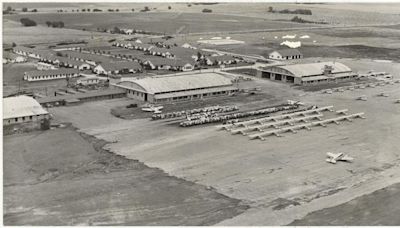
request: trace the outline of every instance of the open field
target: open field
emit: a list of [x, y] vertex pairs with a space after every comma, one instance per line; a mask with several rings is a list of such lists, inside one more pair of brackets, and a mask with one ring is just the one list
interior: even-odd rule
[[44, 44], [48, 45], [59, 42], [69, 40], [89, 40], [94, 43], [99, 42], [100, 44], [104, 40], [115, 38], [120, 36], [112, 34], [92, 32], [83, 31], [74, 29], [61, 28], [50, 28], [45, 25], [43, 25], [32, 27], [22, 27], [19, 22], [12, 21], [7, 19], [7, 17], [3, 17], [3, 43], [11, 43], [13, 42], [19, 45], [30, 44]]
[[376, 191], [370, 194], [362, 196], [343, 204], [311, 213], [302, 219], [295, 221], [288, 225], [295, 226], [320, 226], [324, 225], [339, 226], [355, 226], [359, 225], [366, 226], [397, 226], [400, 222], [400, 218], [392, 215], [400, 214], [399, 208], [400, 190], [400, 184], [395, 184]]
[[[132, 28], [161, 33], [172, 34], [179, 30], [180, 33], [234, 31], [248, 30], [265, 29], [290, 28], [306, 27], [307, 25], [295, 23], [274, 21], [249, 17], [212, 14], [190, 13], [181, 13], [177, 14], [176, 13], [121, 13], [111, 14], [107, 13], [85, 14], [53, 14], [39, 14], [29, 15], [29, 18], [35, 20], [38, 24], [45, 25], [45, 21], [64, 21], [66, 28], [79, 29], [84, 29], [94, 31], [98, 28], [112, 28], [116, 26], [122, 28]], [[7, 19], [17, 21], [26, 15], [13, 15], [4, 17]], [[103, 20], [104, 16], [107, 16], [107, 20]]]
[[[359, 196], [389, 185], [399, 180], [400, 159], [399, 148], [396, 144], [400, 127], [400, 123], [397, 119], [400, 112], [400, 107], [393, 101], [400, 96], [397, 84], [383, 87], [321, 95], [309, 92], [288, 89], [288, 85], [262, 80], [253, 81], [265, 91], [270, 91], [273, 96], [279, 95], [281, 100], [294, 99], [319, 106], [334, 105], [336, 110], [346, 108], [352, 113], [365, 112], [366, 120], [356, 120], [352, 123], [344, 122], [340, 125], [331, 125], [326, 128], [315, 128], [311, 131], [301, 131], [296, 134], [286, 133], [283, 138], [269, 137], [266, 141], [250, 140], [246, 137], [240, 136], [216, 130], [211, 124], [192, 128], [180, 128], [161, 121], [151, 121], [147, 119], [108, 121], [112, 116], [105, 110], [100, 112], [101, 108], [107, 107], [101, 101], [97, 104], [85, 104], [85, 112], [81, 107], [55, 108], [51, 110], [55, 117], [64, 121], [69, 120], [84, 132], [105, 140], [119, 142], [107, 145], [107, 149], [131, 159], [137, 159], [152, 167], [158, 167], [171, 175], [213, 187], [219, 192], [230, 197], [242, 200], [251, 206], [249, 210], [234, 218], [224, 221], [219, 225], [284, 225], [304, 216], [310, 212], [342, 203]], [[325, 163], [325, 155], [327, 151], [348, 153], [356, 159], [354, 163], [341, 163], [333, 165]], [[242, 110], [257, 105], [261, 107], [272, 103], [259, 101], [254, 103], [238, 104]], [[361, 64], [360, 71], [374, 66], [368, 61]], [[96, 113], [95, 121], [87, 121], [83, 118], [89, 114]], [[354, 99], [362, 94], [368, 95], [368, 101], [358, 101]], [[390, 93], [388, 98], [375, 96], [382, 91]], [[340, 144], [340, 151], [336, 150]]]
[[[336, 3], [314, 4], [273, 3], [254, 3], [250, 4], [244, 3], [222, 3], [210, 5], [196, 4], [192, 3], [189, 8], [188, 3], [88, 3], [55, 5], [51, 3], [44, 4], [24, 3], [15, 3], [10, 5], [15, 8], [19, 9], [26, 5], [30, 8], [35, 8], [39, 9], [39, 13], [54, 13], [60, 9], [68, 10], [69, 14], [73, 9], [92, 8], [98, 8], [107, 11], [107, 9], [119, 9], [121, 13], [131, 12], [132, 7], [137, 13], [147, 5], [151, 10], [150, 12], [163, 13], [167, 12], [176, 14], [181, 12], [194, 13], [200, 13], [204, 8], [211, 9], [213, 14], [219, 14], [260, 18], [272, 20], [291, 19], [294, 15], [288, 14], [268, 13], [268, 7], [271, 6], [276, 10], [291, 9], [289, 10], [300, 9], [308, 9], [312, 10], [313, 15], [301, 15], [302, 18], [313, 21], [325, 21], [331, 24], [350, 25], [377, 24], [391, 24], [400, 21], [398, 13], [399, 4], [368, 4], [346, 3], [334, 4]], [[167, 8], [171, 5], [171, 9]]]
[[152, 225], [211, 225], [227, 218], [233, 217], [247, 208], [237, 200], [231, 199], [199, 185], [166, 175], [161, 170], [150, 168], [134, 160], [129, 160], [101, 149], [105, 142], [84, 134], [80, 134], [70, 127], [42, 132], [36, 132], [20, 135], [6, 136], [4, 140], [4, 215], [3, 219], [5, 225]]

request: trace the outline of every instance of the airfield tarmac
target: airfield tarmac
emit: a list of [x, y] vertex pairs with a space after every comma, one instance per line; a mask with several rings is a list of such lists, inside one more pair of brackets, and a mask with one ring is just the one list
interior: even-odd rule
[[[253, 82], [262, 87], [262, 89], [284, 101], [288, 99], [300, 100], [306, 103], [321, 106], [333, 105], [335, 110], [348, 109], [351, 113], [364, 112], [367, 119], [330, 125], [325, 128], [314, 128], [310, 131], [300, 131], [296, 134], [286, 133], [282, 138], [270, 137], [265, 141], [250, 140], [246, 137], [216, 130], [213, 124], [190, 128], [180, 128], [163, 121], [151, 121], [147, 119], [122, 120], [112, 117], [108, 108], [114, 105], [111, 101], [88, 103], [73, 107], [63, 107], [50, 109], [59, 121], [71, 122], [83, 132], [114, 143], [106, 145], [106, 149], [130, 159], [136, 159], [151, 167], [157, 167], [173, 176], [214, 188], [218, 192], [235, 199], [239, 199], [251, 206], [248, 210], [236, 217], [223, 221], [217, 225], [285, 225], [303, 217], [311, 212], [345, 203], [356, 197], [370, 193], [400, 181], [400, 148], [397, 144], [400, 133], [400, 105], [393, 102], [400, 97], [399, 84], [328, 94], [290, 89], [288, 85], [258, 79]], [[325, 162], [326, 152], [345, 152], [355, 158], [355, 163], [342, 163], [331, 165]], [[390, 97], [378, 97], [377, 94], [385, 91]], [[362, 95], [369, 97], [367, 101], [355, 100]], [[251, 106], [251, 103], [237, 105], [243, 108]], [[373, 66], [364, 62], [364, 66]]]

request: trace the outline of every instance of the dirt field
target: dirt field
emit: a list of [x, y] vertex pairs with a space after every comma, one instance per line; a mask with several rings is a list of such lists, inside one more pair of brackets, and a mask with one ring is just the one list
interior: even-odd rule
[[[356, 197], [390, 185], [399, 181], [400, 159], [399, 148], [396, 143], [398, 136], [400, 107], [393, 102], [400, 97], [400, 91], [397, 84], [380, 87], [324, 95], [290, 89], [289, 85], [261, 80], [255, 82], [264, 90], [270, 92], [272, 96], [280, 95], [282, 100], [293, 99], [320, 106], [333, 105], [336, 110], [348, 108], [350, 113], [365, 112], [366, 120], [356, 120], [351, 123], [344, 122], [340, 125], [330, 125], [326, 128], [316, 128], [311, 131], [302, 131], [296, 134], [286, 133], [283, 138], [269, 137], [266, 141], [250, 140], [246, 137], [216, 130], [211, 124], [192, 128], [180, 128], [161, 121], [151, 121], [147, 119], [109, 121], [110, 115], [107, 110], [99, 111], [109, 107], [102, 102], [98, 104], [87, 104], [84, 110], [78, 107], [52, 109], [51, 112], [58, 118], [71, 121], [84, 132], [105, 140], [119, 142], [107, 145], [107, 149], [131, 159], [137, 159], [152, 167], [158, 167], [170, 174], [191, 181], [213, 187], [219, 192], [230, 197], [243, 200], [252, 207], [240, 215], [222, 222], [218, 225], [284, 225], [302, 217], [310, 212], [344, 203]], [[341, 163], [332, 166], [324, 161], [327, 151], [348, 153], [356, 159], [354, 163]], [[374, 62], [347, 60], [355, 65], [363, 66], [354, 70], [374, 67]], [[241, 104], [240, 108], [268, 105], [269, 101]], [[368, 95], [368, 101], [356, 101], [356, 97], [362, 94]], [[390, 97], [377, 97], [378, 92], [386, 91]], [[97, 121], [87, 121], [88, 112], [92, 114]]]
[[400, 184], [395, 184], [388, 187], [376, 191], [370, 194], [359, 197], [344, 204], [334, 207], [321, 210], [310, 214], [301, 220], [297, 220], [289, 225], [294, 226], [321, 226], [325, 225], [338, 226], [385, 226], [398, 226], [400, 223], [400, 218], [397, 216], [393, 216], [400, 214], [399, 208], [400, 190]]
[[203, 186], [195, 184], [167, 175], [159, 169], [154, 169], [134, 160], [129, 160], [101, 149], [107, 142], [99, 140], [87, 135], [78, 133], [70, 127], [38, 132], [20, 135], [6, 136], [4, 140], [4, 225], [11, 225], [122, 225], [210, 225], [243, 212], [247, 207], [238, 200], [234, 200], [210, 190]]

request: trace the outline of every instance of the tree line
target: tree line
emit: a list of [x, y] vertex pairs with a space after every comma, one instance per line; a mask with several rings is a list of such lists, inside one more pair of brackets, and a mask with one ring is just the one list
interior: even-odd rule
[[270, 6], [268, 9], [268, 12], [273, 13], [290, 14], [297, 14], [308, 15], [312, 15], [312, 11], [308, 9], [298, 9], [292, 10], [286, 9], [278, 11], [274, 10], [273, 7]]

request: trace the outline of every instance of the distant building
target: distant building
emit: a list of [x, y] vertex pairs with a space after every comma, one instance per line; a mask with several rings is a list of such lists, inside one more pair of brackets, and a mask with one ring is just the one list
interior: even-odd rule
[[36, 100], [31, 97], [23, 95], [24, 96], [11, 97], [3, 98], [3, 124], [4, 126], [16, 124], [29, 123], [36, 123], [40, 124], [43, 119], [49, 119], [50, 117], [48, 112], [44, 109], [41, 106]]
[[194, 49], [198, 49], [196, 47], [191, 45], [188, 43], [184, 43], [184, 44], [180, 46], [183, 48]]
[[54, 65], [47, 63], [42, 62], [38, 62], [36, 65], [36, 68], [39, 70], [53, 70], [57, 69]]
[[73, 77], [78, 77], [79, 75], [79, 71], [75, 69], [59, 69], [55, 70], [46, 70], [40, 71], [42, 70], [29, 71], [24, 73], [24, 80], [29, 81], [40, 81], [47, 80], [64, 79], [68, 77], [72, 78]]
[[5, 52], [7, 51], [3, 52], [3, 62], [6, 63], [19, 63], [26, 62], [26, 57], [9, 52]]
[[107, 62], [101, 63], [96, 66], [93, 71], [97, 74], [100, 75], [105, 75], [109, 76], [123, 74], [136, 73], [141, 71], [142, 69], [141, 65], [137, 62], [133, 61], [128, 61], [124, 62]]
[[85, 86], [90, 85], [96, 85], [104, 82], [108, 80], [105, 78], [94, 76], [83, 76], [85, 77], [81, 77], [75, 78], [73, 79], [73, 83], [77, 85], [81, 85]]
[[274, 51], [269, 54], [269, 58], [271, 59], [280, 60], [285, 60], [300, 59], [304, 57], [298, 49], [287, 48], [289, 49], [283, 49]]
[[343, 64], [338, 62], [320, 62], [316, 63], [293, 64], [287, 65], [279, 65], [264, 67], [259, 68], [257, 74], [258, 77], [272, 80], [277, 81], [281, 81], [294, 84], [301, 85], [309, 85], [327, 83], [349, 80], [356, 78], [358, 75], [351, 70], [350, 68]]
[[128, 97], [147, 102], [157, 103], [196, 100], [210, 97], [226, 95], [230, 95], [238, 90], [233, 84], [231, 80], [219, 74], [213, 73], [207, 73], [203, 74], [196, 74], [171, 76], [149, 77], [141, 79], [125, 79], [114, 85], [125, 90]]
[[233, 56], [227, 55], [222, 55], [220, 56], [209, 56], [205, 57], [206, 63], [206, 64], [211, 66], [212, 65], [228, 65], [233, 64], [237, 62], [235, 58]]
[[143, 63], [144, 65], [150, 69], [155, 70], [165, 70], [184, 71], [190, 71], [194, 70], [194, 60], [190, 60], [188, 61], [180, 59], [171, 59], [165, 58], [156, 57], [152, 58], [147, 58]]

